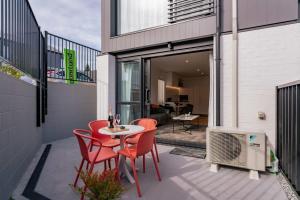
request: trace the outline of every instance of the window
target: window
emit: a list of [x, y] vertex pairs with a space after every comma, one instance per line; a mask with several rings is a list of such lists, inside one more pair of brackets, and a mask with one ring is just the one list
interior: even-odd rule
[[127, 124], [133, 120], [141, 117], [141, 65], [139, 61], [130, 61], [128, 62], [120, 62], [118, 66], [118, 83], [117, 87], [118, 89], [117, 108], [118, 112], [121, 116], [121, 124]]
[[152, 27], [163, 25], [168, 23], [168, 0], [117, 0], [117, 22], [116, 26], [118, 35], [126, 33], [140, 30]]
[[111, 0], [111, 36], [114, 36], [132, 32], [149, 28], [164, 25], [171, 23], [177, 23], [183, 21], [191, 20], [197, 18], [210, 16], [214, 14], [214, 0], [196, 0], [192, 1], [182, 0]]

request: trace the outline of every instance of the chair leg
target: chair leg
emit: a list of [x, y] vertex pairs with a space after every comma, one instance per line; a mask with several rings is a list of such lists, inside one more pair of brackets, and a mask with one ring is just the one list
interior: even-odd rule
[[154, 139], [154, 146], [157, 160], [157, 162], [160, 162], [158, 154], [157, 143], [156, 144], [156, 139]]
[[119, 166], [118, 162], [119, 158], [117, 156], [115, 159], [115, 167], [116, 173], [116, 177], [119, 182], [122, 181], [120, 179], [119, 172], [119, 168], [118, 164]]
[[110, 171], [112, 169], [111, 166], [111, 159], [108, 160], [108, 164]]
[[89, 162], [87, 162], [86, 165], [86, 172], [88, 170], [89, 166]]
[[144, 165], [146, 165], [145, 160], [145, 155], [143, 155], [143, 172], [144, 174], [146, 170], [146, 166]]
[[80, 174], [81, 173], [84, 162], [84, 159], [82, 159], [80, 166], [78, 170], [77, 175], [75, 179], [73, 186], [74, 185], [75, 188], [77, 185], [77, 184]]
[[161, 181], [160, 173], [158, 167], [154, 154], [153, 150], [152, 148], [151, 153], [155, 167], [158, 178], [159, 181]]
[[[85, 183], [84, 189], [81, 195], [81, 200], [84, 200], [84, 195], [87, 189], [87, 185]], [[92, 163], [91, 166], [90, 171], [89, 169], [88, 175], [91, 175], [92, 171], [93, 173], [94, 163]]]
[[105, 159], [104, 164], [104, 171], [108, 170], [107, 169], [107, 163]]
[[134, 161], [133, 159], [130, 159], [131, 167], [133, 171], [135, 181], [138, 195], [140, 198], [142, 196], [141, 193], [139, 182], [135, 166]]

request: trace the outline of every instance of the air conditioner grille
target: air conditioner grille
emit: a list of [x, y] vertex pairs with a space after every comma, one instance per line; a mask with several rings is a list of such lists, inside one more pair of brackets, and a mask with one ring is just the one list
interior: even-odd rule
[[241, 167], [246, 167], [247, 165], [247, 158], [246, 139], [246, 135], [238, 134], [219, 133], [211, 132], [209, 136], [209, 140], [210, 144], [209, 146], [210, 156], [211, 162]]

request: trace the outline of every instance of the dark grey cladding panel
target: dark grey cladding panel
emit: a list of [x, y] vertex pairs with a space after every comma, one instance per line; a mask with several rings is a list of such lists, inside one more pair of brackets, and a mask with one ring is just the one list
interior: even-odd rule
[[[274, 24], [284, 22], [290, 21], [298, 19], [298, 0], [238, 0], [238, 14], [239, 20], [238, 24], [240, 29], [254, 28], [255, 27]], [[221, 0], [222, 7], [221, 8], [222, 14], [221, 12], [222, 18], [222, 31], [227, 32], [232, 30], [231, 24], [232, 6], [232, 0]]]
[[222, 32], [226, 32], [231, 31], [232, 28], [231, 24], [232, 8], [232, 0], [220, 0], [221, 4], [221, 24]]
[[238, 4], [239, 11], [238, 9], [239, 19], [239, 28], [242, 29], [249, 28], [266, 25], [289, 21], [296, 20], [298, 19], [298, 0], [238, 0]]
[[124, 35], [112, 38], [109, 37], [109, 34], [105, 34], [106, 36], [105, 40], [108, 40], [102, 44], [102, 52], [116, 52], [128, 49], [141, 48], [147, 46], [153, 46], [167, 43], [172, 42], [184, 40], [205, 37], [215, 34], [216, 28], [216, 20], [215, 16], [211, 16], [198, 19], [182, 22], [161, 27]]

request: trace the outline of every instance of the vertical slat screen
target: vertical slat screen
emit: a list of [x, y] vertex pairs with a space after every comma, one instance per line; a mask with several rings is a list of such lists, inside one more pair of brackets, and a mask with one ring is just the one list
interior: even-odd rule
[[277, 87], [277, 94], [277, 155], [280, 162], [280, 166], [282, 170], [295, 188], [297, 192], [300, 192], [300, 128], [300, 81]]

